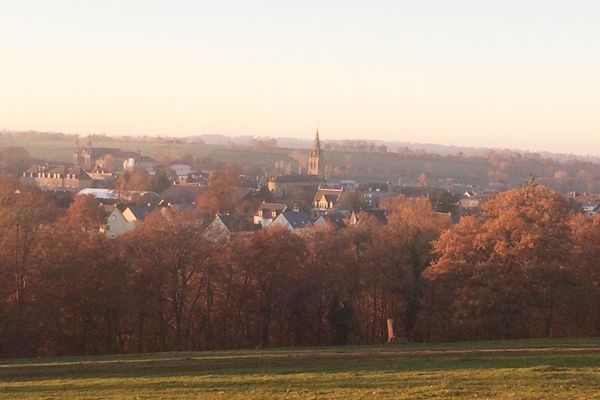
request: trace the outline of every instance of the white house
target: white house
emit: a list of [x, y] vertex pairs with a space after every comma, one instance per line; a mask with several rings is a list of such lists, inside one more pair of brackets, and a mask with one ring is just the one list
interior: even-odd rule
[[201, 175], [196, 172], [192, 171], [192, 166], [185, 164], [173, 164], [168, 167], [172, 170], [175, 176], [175, 183], [180, 184], [184, 184], [190, 182], [190, 177], [192, 177], [191, 182], [198, 182], [198, 177]]
[[253, 219], [254, 224], [259, 225], [266, 227], [271, 224], [276, 217], [287, 209], [287, 205], [283, 203], [267, 203], [263, 201], [255, 213]]
[[142, 209], [135, 207], [129, 207], [122, 211], [118, 207], [114, 207], [113, 211], [111, 212], [103, 229], [105, 237], [113, 239], [122, 234], [134, 230], [137, 222], [143, 220], [145, 213]]
[[131, 170], [135, 168], [143, 168], [151, 175], [155, 174], [155, 160], [151, 157], [138, 155], [134, 157], [130, 157], [126, 158], [123, 162], [123, 169], [127, 170]]

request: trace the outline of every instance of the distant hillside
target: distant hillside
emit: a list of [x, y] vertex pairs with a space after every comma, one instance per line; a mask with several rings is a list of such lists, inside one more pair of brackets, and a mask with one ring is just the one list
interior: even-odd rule
[[[548, 153], [522, 153], [510, 150], [481, 149], [436, 145], [405, 144], [398, 142], [366, 141], [324, 141], [327, 176], [345, 178], [352, 177], [364, 181], [370, 180], [413, 185], [417, 183], [449, 188], [458, 185], [503, 189], [520, 185], [533, 175], [539, 182], [561, 191], [600, 192], [600, 159]], [[184, 138], [152, 137], [112, 137], [101, 135], [93, 135], [92, 140], [94, 147], [114, 147], [141, 152], [165, 163], [176, 161], [189, 162], [204, 168], [218, 168], [228, 164], [240, 166], [250, 174], [274, 175], [291, 171], [293, 173], [306, 164], [306, 151], [313, 142], [309, 140], [280, 138], [275, 141], [251, 136], [231, 137], [220, 135], [202, 135]], [[72, 162], [76, 139], [74, 135], [49, 132], [5, 132], [0, 132], [0, 147], [16, 146], [24, 147], [32, 158], [58, 162]], [[79, 143], [86, 144], [88, 138], [81, 138]]]
[[[523, 150], [492, 148], [469, 147], [461, 146], [424, 143], [416, 143], [396, 141], [368, 140], [376, 145], [383, 145], [387, 146], [389, 152], [402, 152], [405, 148], [415, 152], [422, 152], [441, 155], [459, 155], [479, 157], [484, 157], [493, 152], [506, 155], [518, 154], [529, 154], [538, 155], [543, 158], [551, 159], [561, 161], [579, 160], [592, 162], [600, 164], [600, 157], [596, 156], [588, 156], [573, 154], [548, 152], [544, 151], [538, 152], [534, 152]], [[303, 139], [283, 137], [276, 138], [278, 146], [288, 148], [302, 148], [309, 149], [312, 145], [312, 140], [308, 139]], [[350, 140], [332, 140], [322, 139], [323, 144], [332, 143], [342, 145]], [[236, 138], [228, 138], [228, 140], [236, 142]], [[205, 143], [211, 143], [208, 139]], [[200, 136], [204, 139], [204, 135]]]

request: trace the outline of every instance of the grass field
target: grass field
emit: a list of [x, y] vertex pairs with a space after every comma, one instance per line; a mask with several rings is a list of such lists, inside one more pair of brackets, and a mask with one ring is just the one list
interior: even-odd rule
[[398, 345], [285, 349], [254, 351], [194, 352], [74, 358], [0, 360], [0, 399], [295, 399], [436, 399], [459, 398], [540, 399], [600, 399], [600, 338], [558, 341], [540, 340], [464, 343], [434, 345]]
[[[345, 167], [349, 162], [352, 166], [352, 176], [356, 177], [391, 180], [395, 183], [400, 176], [403, 183], [414, 184], [421, 173], [426, 172], [431, 180], [430, 184], [435, 184], [436, 179], [451, 177], [471, 183], [487, 182], [488, 162], [481, 158], [448, 159], [444, 157], [433, 157], [428, 155], [405, 157], [395, 153], [382, 153], [326, 151], [326, 163], [334, 166]], [[137, 151], [160, 160], [166, 157], [176, 158], [191, 155], [198, 158], [209, 157], [220, 161], [240, 163], [244, 165], [263, 164], [272, 168], [278, 160], [287, 160], [293, 149], [276, 148], [266, 149], [255, 149], [241, 146], [235, 147], [201, 144], [166, 143], [159, 140], [142, 141], [126, 140], [95, 140], [94, 147], [112, 147], [130, 151]], [[74, 140], [31, 140], [17, 136], [12, 138], [0, 137], [0, 146], [19, 146], [25, 148], [33, 158], [56, 162], [73, 162], [75, 147]], [[513, 178], [520, 184], [527, 176], [529, 169], [520, 176]], [[309, 150], [297, 150], [306, 154]], [[85, 137], [81, 140], [85, 144]]]

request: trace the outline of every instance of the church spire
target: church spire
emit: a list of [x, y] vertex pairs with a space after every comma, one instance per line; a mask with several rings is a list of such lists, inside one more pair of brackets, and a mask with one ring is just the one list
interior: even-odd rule
[[318, 130], [317, 130], [312, 149], [311, 150], [309, 158], [308, 173], [309, 175], [313, 175], [322, 176], [322, 152]]
[[322, 152], [320, 142], [319, 133], [317, 128], [317, 130], [316, 135], [314, 141], [310, 156], [313, 157], [318, 157], [321, 153]]

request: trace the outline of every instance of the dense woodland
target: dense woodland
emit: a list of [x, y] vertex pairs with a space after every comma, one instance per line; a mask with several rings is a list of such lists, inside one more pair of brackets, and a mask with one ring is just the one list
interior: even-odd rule
[[222, 243], [206, 236], [200, 210], [184, 215], [158, 211], [147, 217], [137, 230], [111, 241], [97, 231], [105, 219], [95, 198], [79, 195], [66, 211], [55, 206], [44, 193], [5, 178], [0, 183], [0, 357], [44, 355], [87, 354], [345, 344], [383, 343], [387, 340], [386, 319], [394, 318], [397, 338], [420, 342], [502, 338], [597, 336], [600, 330], [600, 221], [569, 212], [565, 198], [544, 186], [532, 184], [502, 193], [487, 202], [480, 216], [464, 218], [452, 227], [434, 215], [430, 200], [399, 197], [390, 202], [389, 224], [383, 225], [365, 216], [361, 223], [338, 231], [332, 228], [308, 229], [302, 235], [272, 227]]

